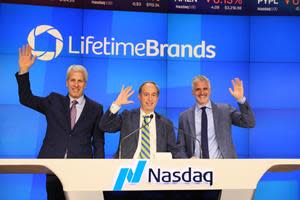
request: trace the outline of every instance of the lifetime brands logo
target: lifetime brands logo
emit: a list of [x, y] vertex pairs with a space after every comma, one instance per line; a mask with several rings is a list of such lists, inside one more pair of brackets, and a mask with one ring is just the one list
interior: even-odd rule
[[[52, 60], [52, 59], [57, 57], [61, 52], [63, 48], [63, 40], [62, 36], [58, 30], [51, 26], [47, 25], [41, 25], [31, 30], [31, 31], [28, 36], [27, 41], [28, 39], [28, 43], [32, 49], [32, 54], [36, 56], [40, 60], [47, 61]], [[36, 37], [40, 36], [42, 34], [48, 34], [55, 38], [55, 51], [43, 51], [36, 49]]]
[[[113, 37], [109, 38], [104, 36], [100, 41], [91, 35], [87, 36], [82, 36], [74, 39], [72, 35], [69, 34], [67, 42], [68, 52], [69, 54], [88, 55], [92, 54], [96, 56], [121, 56], [152, 57], [163, 57], [167, 56], [171, 58], [195, 58], [199, 59], [206, 58], [211, 59], [216, 57], [216, 46], [211, 44], [207, 44], [207, 42], [203, 40], [199, 43], [195, 45], [189, 44], [179, 44], [175, 43], [169, 44], [164, 44], [154, 39], [147, 39], [142, 42], [136, 43], [120, 41]], [[31, 30], [28, 36], [28, 42], [33, 50], [33, 55], [36, 55], [41, 60], [48, 61], [58, 57], [63, 48], [63, 38], [59, 31], [50, 25], [41, 25]], [[44, 51], [36, 48], [36, 37], [47, 33], [54, 37], [55, 41], [55, 51]]]
[[123, 186], [125, 185], [126, 181], [130, 184], [137, 184], [141, 182], [143, 175], [147, 176], [146, 179], [146, 183], [155, 184], [174, 184], [178, 183], [193, 184], [197, 184], [201, 183], [208, 184], [211, 186], [213, 185], [213, 171], [200, 171], [192, 169], [192, 167], [188, 167], [187, 169], [181, 170], [168, 169], [168, 170], [163, 169], [159, 168], [147, 168], [145, 171], [146, 162], [148, 162], [144, 160], [140, 160], [137, 165], [137, 166], [134, 172], [131, 168], [121, 168], [115, 183], [113, 190], [116, 191], [122, 190]]

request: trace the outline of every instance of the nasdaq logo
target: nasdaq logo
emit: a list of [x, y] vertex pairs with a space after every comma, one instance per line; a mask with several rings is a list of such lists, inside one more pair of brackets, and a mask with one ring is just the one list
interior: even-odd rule
[[145, 170], [146, 160], [140, 160], [137, 165], [137, 166], [134, 172], [132, 168], [121, 168], [119, 172], [118, 176], [113, 189], [114, 191], [118, 191], [122, 190], [124, 185], [126, 181], [131, 184], [137, 184], [141, 182], [141, 178], [144, 174], [145, 178], [146, 179], [142, 179], [146, 182], [144, 183], [155, 184], [162, 184], [160, 183], [167, 184], [206, 184], [212, 187], [214, 180], [213, 171], [207, 170], [203, 171], [196, 170], [191, 167], [184, 169], [163, 169], [159, 167], [157, 168], [152, 168], [150, 167]]
[[127, 178], [128, 183], [130, 183], [134, 184], [139, 183], [143, 173], [146, 163], [146, 161], [144, 160], [140, 160], [137, 165], [135, 172], [130, 168], [121, 168], [115, 184], [113, 190], [118, 191], [118, 190], [122, 190], [124, 184]]
[[[31, 30], [31, 31], [28, 36], [27, 41], [28, 39], [28, 43], [32, 49], [32, 54], [36, 56], [39, 60], [48, 61], [53, 59], [57, 57], [61, 52], [63, 48], [63, 40], [62, 36], [58, 30], [51, 26], [47, 25], [41, 25]], [[51, 37], [53, 38], [55, 45], [53, 46], [55, 46], [53, 51], [46, 51], [43, 49], [41, 49], [37, 48], [37, 46], [36, 42], [37, 38], [42, 36], [42, 34], [47, 34]]]
[[211, 187], [213, 184], [213, 171], [202, 171], [194, 170], [190, 167], [187, 168], [189, 169], [183, 170], [174, 170], [172, 171], [168, 170], [164, 170], [160, 168], [155, 169], [149, 168], [148, 178], [148, 182], [151, 183], [190, 183], [201, 184], [199, 183], [209, 184]]

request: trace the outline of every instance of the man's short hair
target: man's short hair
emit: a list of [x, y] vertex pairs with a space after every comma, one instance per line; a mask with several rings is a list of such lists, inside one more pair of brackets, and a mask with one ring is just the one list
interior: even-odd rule
[[195, 76], [192, 80], [192, 87], [194, 90], [194, 83], [198, 82], [199, 81], [207, 82], [209, 87], [210, 88], [211, 88], [210, 81], [206, 76], [202, 75], [197, 75], [199, 76]]
[[84, 76], [84, 81], [87, 82], [88, 78], [88, 73], [85, 67], [81, 65], [73, 64], [75, 65], [71, 65], [67, 70], [66, 78], [68, 81], [71, 71], [78, 72], [82, 72]]
[[140, 85], [139, 90], [139, 94], [141, 94], [143, 86], [148, 83], [150, 83], [154, 85], [156, 87], [157, 91], [157, 96], [159, 96], [160, 92], [159, 86], [154, 82], [152, 81], [146, 81]]

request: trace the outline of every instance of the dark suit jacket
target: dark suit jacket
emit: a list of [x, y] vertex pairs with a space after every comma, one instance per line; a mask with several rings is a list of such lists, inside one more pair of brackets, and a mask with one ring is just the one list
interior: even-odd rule
[[[255, 119], [254, 114], [250, 106], [247, 101], [243, 104], [238, 104], [241, 111], [239, 111], [228, 104], [216, 104], [211, 101], [213, 116], [214, 126], [216, 138], [221, 154], [223, 158], [236, 158], [237, 156], [235, 148], [233, 143], [232, 136], [232, 131], [231, 126], [235, 125], [240, 127], [251, 128], [255, 126]], [[189, 158], [193, 156], [195, 148], [194, 138], [196, 137], [195, 118], [195, 104], [194, 106], [185, 111], [180, 113], [179, 124], [179, 130], [178, 137], [180, 149], [180, 157]], [[190, 133], [191, 137], [187, 135]], [[185, 134], [181, 133], [184, 132]]]
[[64, 96], [57, 93], [52, 93], [45, 97], [34, 96], [31, 91], [29, 77], [29, 72], [19, 76], [16, 72], [17, 83], [18, 81], [19, 99], [22, 104], [35, 110], [45, 115], [47, 122], [47, 128], [44, 140], [38, 156], [40, 158], [63, 158], [67, 148], [68, 150], [68, 158], [90, 158], [95, 157], [100, 158], [104, 158], [104, 134], [100, 130], [98, 125], [103, 113], [102, 105], [95, 102], [85, 96], [85, 105], [79, 119], [71, 131], [70, 118], [70, 100], [68, 96]]
[[[121, 151], [121, 158], [133, 158], [136, 151], [138, 145], [139, 135], [139, 130], [138, 130], [140, 123], [140, 109], [134, 109], [129, 111], [125, 110], [120, 114], [116, 113], [116, 114], [111, 113], [109, 108], [103, 116], [100, 125], [101, 130], [108, 132], [113, 133], [120, 131], [120, 143], [123, 139]], [[156, 122], [156, 132], [157, 136], [156, 138], [157, 152], [171, 152], [174, 157], [176, 150], [176, 141], [173, 129], [173, 125], [171, 121], [156, 113], [155, 112], [156, 118], [155, 116]], [[134, 131], [136, 132], [123, 140], [124, 136], [125, 137]], [[119, 149], [115, 156], [118, 157], [119, 153]]]

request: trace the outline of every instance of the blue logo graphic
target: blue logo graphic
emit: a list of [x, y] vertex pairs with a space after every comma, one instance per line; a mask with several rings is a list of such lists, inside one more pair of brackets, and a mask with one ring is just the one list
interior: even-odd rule
[[142, 160], [138, 162], [135, 172], [133, 174], [133, 170], [129, 168], [121, 168], [121, 169], [117, 178], [115, 185], [113, 189], [115, 191], [122, 190], [122, 188], [125, 182], [126, 177], [129, 183], [139, 183], [143, 172], [146, 164], [146, 160]]

